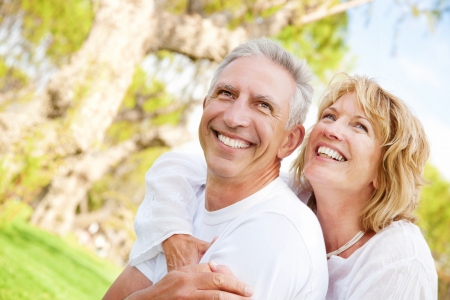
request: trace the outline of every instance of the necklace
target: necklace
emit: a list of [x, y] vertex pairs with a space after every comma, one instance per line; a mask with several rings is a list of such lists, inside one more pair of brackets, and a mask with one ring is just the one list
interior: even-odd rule
[[365, 233], [361, 231], [359, 231], [353, 238], [341, 247], [338, 249], [329, 253], [327, 253], [327, 257], [328, 259], [332, 257], [330, 256], [336, 255], [336, 256], [343, 252], [352, 246], [357, 242], [363, 237]]

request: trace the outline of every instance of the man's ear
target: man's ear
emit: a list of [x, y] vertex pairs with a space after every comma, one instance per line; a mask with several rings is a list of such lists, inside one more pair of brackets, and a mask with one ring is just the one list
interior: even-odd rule
[[203, 110], [205, 107], [207, 98], [206, 95], [203, 101]]
[[304, 125], [299, 124], [295, 125], [289, 129], [288, 128], [288, 133], [283, 142], [277, 154], [278, 158], [282, 159], [288, 156], [296, 150], [303, 140], [305, 135], [305, 130], [303, 126]]

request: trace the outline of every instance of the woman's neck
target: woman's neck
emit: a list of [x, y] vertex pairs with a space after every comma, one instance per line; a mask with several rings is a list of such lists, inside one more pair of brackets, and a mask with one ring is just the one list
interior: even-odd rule
[[[364, 205], [370, 197], [371, 193], [358, 191], [358, 192], [347, 191], [332, 189], [328, 189], [322, 185], [320, 188], [314, 188], [317, 205], [317, 215], [323, 231], [326, 249], [327, 253], [337, 250], [352, 239], [361, 229], [359, 218]], [[346, 258], [350, 256], [355, 251], [365, 244], [373, 235], [372, 233], [366, 233], [360, 240], [351, 247], [340, 254], [339, 256]]]

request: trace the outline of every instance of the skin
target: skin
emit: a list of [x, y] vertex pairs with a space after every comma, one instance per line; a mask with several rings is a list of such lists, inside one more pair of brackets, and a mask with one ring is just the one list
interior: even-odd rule
[[[302, 125], [296, 125], [286, 131], [285, 127], [289, 114], [289, 102], [294, 92], [295, 86], [294, 81], [287, 71], [263, 57], [243, 57], [232, 62], [223, 70], [214, 86], [212, 93], [204, 100], [204, 110], [199, 129], [200, 142], [203, 149], [208, 167], [206, 190], [206, 208], [210, 211], [221, 209], [253, 194], [278, 177], [282, 159], [288, 156], [299, 146], [304, 136], [304, 129]], [[241, 148], [232, 148], [219, 140], [218, 133], [248, 146]]]
[[[317, 202], [317, 214], [323, 229], [327, 252], [334, 251], [347, 242], [360, 230], [358, 218], [364, 204], [369, 198], [376, 187], [376, 178], [377, 170], [382, 154], [380, 141], [375, 134], [374, 125], [369, 122], [364, 112], [355, 105], [354, 93], [350, 93], [341, 97], [329, 108], [324, 111], [320, 119], [311, 132], [308, 143], [306, 155], [305, 174], [314, 189]], [[319, 146], [326, 146], [337, 151], [346, 158], [346, 162], [339, 162], [332, 159], [319, 156], [317, 150]], [[374, 236], [375, 232], [368, 232], [353, 246], [339, 255], [343, 258], [347, 258]], [[171, 244], [176, 245], [178, 237], [175, 235], [166, 240], [167, 245]], [[171, 259], [181, 261], [180, 257]], [[195, 243], [195, 238], [189, 237]]]
[[210, 246], [213, 244], [217, 237], [210, 243], [201, 240], [186, 234], [176, 234], [178, 235], [173, 235], [174, 239], [171, 240], [167, 239], [162, 243], [163, 250], [166, 255], [166, 261], [168, 273], [181, 267], [198, 263]]
[[[148, 284], [148, 279], [134, 267], [127, 266], [116, 281], [120, 280], [128, 289], [124, 289], [123, 286], [113, 284], [102, 299], [125, 299], [129, 300], [142, 299], [209, 299], [242, 300], [248, 299], [253, 293], [252, 288], [236, 279], [232, 272], [225, 266], [218, 265], [212, 261], [208, 264], [200, 264], [185, 266], [169, 273], [160, 281], [153, 285]], [[129, 291], [134, 289], [134, 293]]]
[[[338, 99], [335, 103], [325, 110], [310, 135], [307, 147], [304, 173], [313, 188], [317, 203], [317, 215], [323, 229], [327, 253], [334, 251], [351, 239], [360, 229], [358, 219], [364, 205], [373, 193], [376, 187], [377, 170], [382, 155], [381, 144], [375, 133], [375, 126], [369, 122], [364, 112], [355, 103], [355, 93], [349, 93]], [[320, 156], [317, 150], [321, 145], [333, 149], [345, 157], [346, 161], [342, 162], [333, 159]], [[346, 258], [363, 245], [373, 236], [374, 232], [369, 232], [354, 246], [343, 252], [340, 256]]]
[[[295, 90], [295, 82], [286, 70], [263, 57], [243, 57], [231, 62], [219, 75], [211, 93], [204, 101], [204, 110], [199, 128], [200, 141], [208, 165], [205, 206], [207, 210], [214, 211], [231, 205], [255, 193], [278, 177], [282, 159], [291, 154], [302, 142], [305, 130], [301, 124], [285, 129], [289, 115], [289, 102]], [[196, 272], [195, 265], [191, 265], [188, 272], [170, 272], [161, 281], [154, 285], [134, 267], [127, 267], [108, 290], [104, 299], [123, 299], [129, 295], [129, 299], [160, 299], [154, 297], [164, 295], [161, 299], [177, 299], [181, 296], [187, 299], [202, 299], [203, 295], [211, 297], [206, 299], [245, 299], [241, 296], [250, 296], [249, 289], [235, 289], [237, 279], [229, 274], [225, 276], [212, 273], [213, 269]], [[190, 247], [190, 252], [165, 252], [169, 258], [168, 264], [173, 268], [185, 264], [196, 264], [204, 252], [205, 244]], [[175, 237], [179, 245], [195, 244], [198, 240], [186, 241], [185, 237], [181, 235]], [[243, 146], [238, 148], [219, 140], [218, 134]], [[183, 276], [184, 280], [173, 280], [173, 276]], [[216, 277], [220, 275], [220, 284], [215, 284]], [[247, 285], [237, 282], [241, 287]], [[165, 243], [165, 251], [169, 246]]]

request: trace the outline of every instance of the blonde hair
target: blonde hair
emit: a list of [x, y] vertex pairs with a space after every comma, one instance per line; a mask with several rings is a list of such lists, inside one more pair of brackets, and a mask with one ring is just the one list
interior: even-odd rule
[[[372, 230], [376, 232], [397, 220], [417, 221], [413, 212], [418, 205], [421, 187], [426, 183], [422, 175], [429, 153], [429, 145], [422, 125], [402, 100], [381, 88], [374, 80], [364, 76], [351, 76], [343, 74], [345, 78], [341, 81], [330, 84], [319, 105], [318, 114], [318, 120], [325, 109], [335, 103], [339, 98], [348, 93], [354, 93], [355, 104], [362, 109], [375, 129], [376, 135], [382, 143], [382, 155], [378, 169], [377, 182], [377, 187], [360, 214], [360, 224], [363, 231]], [[297, 183], [306, 190], [313, 191], [303, 173], [305, 162], [305, 155], [308, 138], [306, 138], [303, 144], [299, 155], [292, 167]], [[316, 201], [313, 194], [307, 203], [310, 208], [316, 211]]]

